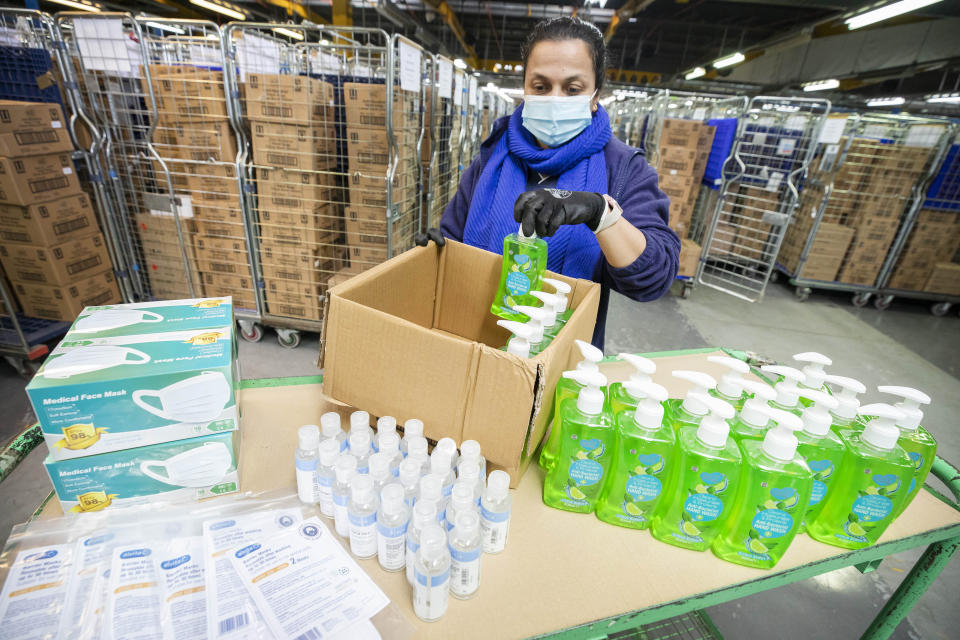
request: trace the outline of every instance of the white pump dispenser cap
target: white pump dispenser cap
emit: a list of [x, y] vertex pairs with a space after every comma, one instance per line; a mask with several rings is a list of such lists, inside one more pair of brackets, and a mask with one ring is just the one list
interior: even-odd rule
[[576, 345], [580, 351], [583, 359], [576, 365], [576, 370], [583, 371], [599, 371], [598, 364], [602, 361], [604, 356], [602, 351], [590, 343], [580, 340], [575, 340]]
[[526, 323], [506, 320], [497, 320], [497, 324], [511, 332], [513, 336], [507, 343], [507, 352], [522, 358], [529, 358], [530, 354], [530, 340], [535, 334], [535, 328]]
[[777, 460], [786, 461], [792, 460], [796, 453], [798, 441], [793, 432], [802, 429], [803, 423], [799, 417], [792, 413], [771, 407], [765, 407], [764, 412], [777, 424], [766, 433], [761, 446], [764, 453]]
[[514, 305], [513, 309], [518, 312], [528, 316], [529, 320], [527, 324], [531, 326], [534, 332], [530, 340], [534, 344], [540, 343], [543, 339], [545, 322], [549, 312], [542, 308], [523, 305]]
[[797, 362], [806, 363], [802, 370], [805, 377], [803, 385], [813, 389], [819, 389], [824, 385], [826, 374], [824, 367], [829, 366], [833, 364], [832, 360], [828, 357], [817, 352], [806, 352], [793, 355], [793, 359]]
[[855, 419], [858, 413], [860, 403], [856, 396], [866, 391], [865, 385], [857, 380], [847, 377], [829, 374], [824, 378], [827, 383], [840, 387], [839, 393], [834, 396], [838, 401], [838, 406], [833, 412], [835, 416], [849, 420]]
[[727, 367], [729, 371], [723, 374], [715, 389], [721, 394], [728, 397], [739, 398], [743, 392], [743, 375], [749, 373], [750, 369], [749, 365], [742, 360], [726, 356], [708, 356], [708, 361]]
[[682, 405], [683, 409], [693, 415], [702, 416], [707, 414], [710, 410], [706, 404], [700, 401], [701, 397], [708, 397], [709, 390], [716, 388], [716, 382], [714, 378], [702, 372], [685, 370], [677, 370], [672, 372], [672, 376], [692, 383], [696, 388], [689, 390], [684, 399]]
[[769, 402], [775, 399], [777, 395], [773, 388], [765, 383], [754, 380], [742, 380], [741, 384], [744, 390], [754, 395], [743, 403], [739, 416], [741, 421], [752, 427], [759, 428], [766, 427], [770, 419], [765, 412]]
[[827, 434], [833, 421], [830, 412], [838, 406], [838, 399], [822, 391], [810, 388], [802, 391], [801, 396], [814, 402], [802, 411], [803, 433], [819, 438]]
[[604, 402], [604, 395], [601, 389], [607, 382], [606, 378], [601, 372], [583, 371], [565, 371], [562, 376], [575, 380], [584, 386], [577, 397], [577, 408], [583, 413], [589, 415], [598, 415], [602, 413]]
[[319, 445], [319, 460], [321, 465], [325, 467], [333, 467], [340, 452], [340, 444], [335, 440], [329, 439], [322, 441]]
[[696, 400], [708, 408], [709, 412], [701, 421], [696, 432], [698, 440], [711, 447], [719, 448], [725, 446], [729, 433], [729, 425], [727, 421], [736, 415], [733, 406], [726, 402], [703, 393], [687, 394], [698, 396]]
[[651, 381], [647, 382], [637, 381], [631, 379], [622, 383], [631, 396], [641, 398], [634, 414], [634, 421], [637, 425], [646, 430], [655, 430], [661, 427], [665, 408], [660, 404], [668, 398], [668, 392], [664, 387]]
[[565, 282], [557, 279], [543, 277], [542, 282], [554, 288], [557, 298], [557, 302], [555, 308], [558, 315], [566, 311], [567, 305], [567, 296], [572, 290], [571, 286]]
[[541, 291], [530, 291], [529, 294], [535, 297], [543, 303], [542, 309], [547, 312], [544, 321], [545, 327], [552, 327], [556, 324], [557, 318], [557, 313], [556, 308], [558, 301], [558, 297], [554, 294]]
[[328, 412], [321, 415], [320, 424], [323, 437], [328, 439], [337, 437], [341, 431], [341, 422], [340, 415], [336, 412]]
[[491, 472], [487, 480], [487, 485], [485, 494], [488, 500], [495, 501], [500, 500], [506, 497], [509, 490], [510, 478], [509, 474], [501, 470], [496, 470]]
[[784, 378], [774, 385], [774, 389], [777, 394], [775, 402], [783, 406], [793, 407], [798, 403], [800, 391], [799, 384], [805, 381], [804, 373], [792, 367], [780, 365], [765, 365], [761, 367], [762, 371], [775, 374]]
[[410, 438], [414, 436], [423, 436], [424, 425], [422, 421], [415, 418], [410, 418], [404, 424], [404, 438]]
[[894, 405], [904, 413], [904, 418], [895, 424], [898, 428], [909, 431], [915, 431], [922, 421], [924, 413], [920, 406], [930, 404], [931, 398], [925, 393], [914, 388], [895, 386], [878, 386], [878, 392], [903, 397], [902, 401]]
[[875, 403], [860, 407], [858, 414], [862, 416], [873, 417], [866, 425], [861, 436], [862, 440], [876, 447], [887, 450], [892, 449], [897, 443], [901, 433], [895, 424], [904, 418], [904, 412], [893, 406], [883, 403]]
[[405, 505], [405, 493], [402, 485], [396, 482], [393, 482], [384, 486], [381, 490], [380, 496], [381, 502], [381, 508], [385, 514], [397, 514], [403, 512]]
[[350, 454], [342, 454], [336, 459], [335, 466], [335, 474], [337, 482], [344, 484], [349, 483], [353, 477], [357, 474], [358, 463], [357, 458]]
[[[631, 374], [629, 380], [634, 382], [643, 383], [653, 382], [651, 376], [656, 370], [656, 364], [651, 360], [642, 356], [628, 353], [622, 353], [617, 355], [617, 359], [622, 360], [630, 364], [634, 370]], [[624, 383], [624, 387], [629, 395], [636, 399], [644, 397], [643, 395], [635, 395]]]
[[318, 425], [304, 425], [298, 428], [298, 438], [299, 448], [305, 450], [314, 450], [318, 448], [320, 441], [320, 431]]

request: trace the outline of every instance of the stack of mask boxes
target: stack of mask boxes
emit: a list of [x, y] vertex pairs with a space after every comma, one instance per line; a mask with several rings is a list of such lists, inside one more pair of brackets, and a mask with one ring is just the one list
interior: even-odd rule
[[56, 320], [71, 320], [86, 305], [120, 302], [120, 295], [114, 277], [112, 264], [89, 197], [82, 191], [71, 158], [72, 145], [60, 106], [56, 104], [0, 101], [0, 259], [23, 310], [27, 316]]
[[237, 393], [239, 383], [232, 300], [228, 298], [196, 299], [89, 307], [83, 310], [61, 343], [55, 348], [26, 389], [50, 453], [44, 463], [65, 513], [79, 513], [129, 505], [208, 497], [238, 491], [239, 412]]

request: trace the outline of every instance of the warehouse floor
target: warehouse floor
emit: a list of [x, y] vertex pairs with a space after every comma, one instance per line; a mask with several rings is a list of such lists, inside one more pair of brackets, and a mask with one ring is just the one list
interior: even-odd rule
[[[960, 463], [960, 432], [953, 427], [960, 410], [960, 322], [954, 314], [938, 319], [929, 314], [927, 306], [896, 302], [887, 312], [852, 307], [848, 295], [814, 294], [808, 302], [798, 303], [787, 286], [773, 285], [762, 304], [753, 305], [702, 287], [694, 291], [688, 301], [669, 296], [654, 303], [638, 304], [616, 294], [612, 295], [607, 330], [606, 353], [659, 351], [710, 346], [726, 346], [751, 351], [787, 363], [793, 353], [815, 349], [833, 357], [832, 372], [859, 378], [870, 388], [883, 383], [916, 386], [935, 399], [924, 422], [939, 439], [941, 457]], [[858, 637], [919, 556], [920, 550], [888, 557], [876, 572], [864, 575], [850, 568], [709, 609], [715, 623], [728, 638], [776, 637], [809, 639]], [[960, 560], [955, 559], [918, 603], [906, 623], [899, 626], [893, 638], [952, 638], [960, 624], [960, 612], [955, 605], [960, 586]], [[239, 343], [243, 377], [254, 378], [316, 374], [317, 337], [306, 337], [296, 351], [279, 348], [270, 332], [260, 344]], [[41, 446], [0, 487], [0, 538], [5, 538], [13, 524], [24, 521], [50, 489], [41, 464], [44, 453]], [[31, 422], [32, 415], [22, 390], [24, 383], [9, 366], [0, 364], [0, 415], [7, 417], [0, 427], [0, 442], [6, 442]], [[868, 393], [867, 401], [881, 401], [879, 394]]]

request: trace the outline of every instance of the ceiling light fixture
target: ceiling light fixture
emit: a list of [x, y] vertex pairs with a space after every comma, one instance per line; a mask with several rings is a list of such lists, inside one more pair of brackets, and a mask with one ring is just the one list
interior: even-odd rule
[[211, 0], [190, 0], [190, 3], [241, 21], [246, 20], [247, 16], [240, 7], [224, 2], [222, 3]]
[[707, 73], [704, 67], [696, 67], [690, 71], [684, 76], [685, 80], [691, 80], [702, 77]]
[[738, 52], [718, 59], [713, 62], [712, 66], [717, 69], [732, 66], [740, 63], [744, 61], [746, 56], [741, 52]]
[[50, 2], [64, 6], [84, 11], [96, 13], [100, 12], [104, 9], [101, 5], [81, 0], [50, 0]]
[[839, 88], [840, 82], [836, 79], [827, 79], [825, 80], [817, 81], [803, 84], [802, 88], [804, 92], [812, 92]]
[[925, 98], [926, 102], [933, 103], [960, 103], [960, 93], [953, 92], [955, 93], [949, 93], [933, 94], [929, 95]]
[[462, 59], [458, 58], [454, 60], [454, 66], [460, 69], [466, 69], [467, 65]]
[[849, 30], [853, 30], [884, 21], [897, 16], [902, 15], [940, 2], [943, 0], [902, 0], [873, 10], [857, 15], [851, 17], [844, 20]]
[[273, 32], [282, 35], [298, 40], [304, 40], [304, 34], [293, 30], [281, 27], [277, 27], [272, 29]]
[[145, 25], [152, 28], [164, 31], [167, 31], [176, 34], [181, 35], [185, 34], [185, 30], [181, 28], [169, 24], [151, 21], [146, 21]]
[[906, 101], [904, 97], [895, 96], [897, 97], [884, 97], [868, 99], [865, 104], [870, 107], [891, 106], [903, 105]]

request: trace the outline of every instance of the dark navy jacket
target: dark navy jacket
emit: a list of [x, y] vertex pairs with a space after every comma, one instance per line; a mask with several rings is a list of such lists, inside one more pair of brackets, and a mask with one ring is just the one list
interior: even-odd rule
[[[669, 198], [658, 188], [658, 176], [639, 151], [612, 136], [604, 149], [609, 182], [608, 193], [622, 206], [624, 218], [643, 232], [646, 238], [646, 249], [633, 263], [621, 268], [612, 267], [601, 254], [591, 279], [601, 284], [601, 295], [597, 321], [592, 343], [599, 348], [603, 348], [609, 293], [611, 288], [637, 301], [655, 300], [668, 291], [677, 274], [680, 246], [680, 239], [668, 226]], [[509, 116], [496, 120], [488, 139], [482, 143], [480, 152], [463, 174], [455, 197], [448, 203], [441, 221], [441, 230], [444, 236], [462, 242], [466, 220], [476, 183], [496, 143], [505, 132]]]

